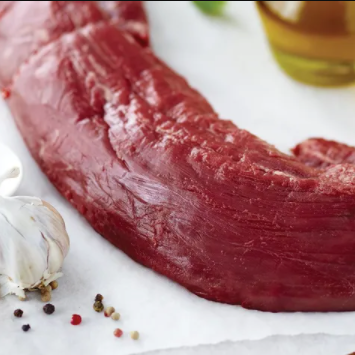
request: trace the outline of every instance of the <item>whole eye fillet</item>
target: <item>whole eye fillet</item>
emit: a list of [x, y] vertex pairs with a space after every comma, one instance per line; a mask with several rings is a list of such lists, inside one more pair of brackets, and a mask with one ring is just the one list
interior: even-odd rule
[[[355, 311], [355, 167], [348, 163], [332, 165], [321, 169], [307, 166], [303, 162], [282, 153], [253, 135], [218, 117], [207, 101], [180, 76], [110, 20], [94, 21], [88, 18], [86, 26], [62, 32], [31, 55], [11, 78], [10, 95], [7, 101], [26, 143], [37, 162], [54, 185], [86, 218], [95, 230], [134, 259], [177, 282], [196, 294], [207, 299], [265, 311]], [[13, 55], [1, 58], [0, 77], [6, 78], [19, 49], [15, 46]], [[5, 14], [0, 21], [0, 38], [4, 31]], [[9, 9], [14, 20], [20, 5]], [[0, 53], [7, 48], [0, 40]], [[16, 34], [8, 33], [9, 44]]]

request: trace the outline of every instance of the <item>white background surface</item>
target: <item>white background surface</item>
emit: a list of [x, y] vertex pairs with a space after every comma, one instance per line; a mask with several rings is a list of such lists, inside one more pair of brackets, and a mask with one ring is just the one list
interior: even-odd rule
[[[29, 355], [56, 354], [119, 354], [124, 355], [139, 354], [150, 351], [149, 355], [185, 355], [274, 354], [315, 354], [344, 355], [355, 347], [355, 314], [270, 314], [244, 310], [238, 307], [217, 304], [200, 299], [162, 277], [136, 264], [97, 235], [78, 214], [58, 194], [50, 185], [30, 157], [17, 132], [4, 104], [0, 104], [0, 142], [6, 143], [17, 152], [24, 164], [25, 174], [20, 194], [38, 196], [54, 204], [65, 217], [73, 245], [64, 267], [65, 276], [60, 282], [60, 287], [54, 294], [52, 303], [56, 305], [58, 311], [50, 317], [41, 312], [42, 305], [38, 296], [32, 294], [30, 301], [21, 303], [12, 296], [0, 301], [0, 354], [24, 354]], [[298, 142], [311, 136], [320, 136], [354, 144], [355, 114], [355, 88], [332, 90], [313, 89], [294, 82], [281, 73], [271, 57], [264, 38], [253, 2], [230, 3], [227, 17], [223, 19], [211, 19], [201, 15], [189, 2], [149, 2], [147, 6], [151, 23], [153, 43], [156, 52], [174, 68], [183, 75], [210, 100], [222, 117], [231, 119], [242, 128], [246, 128], [286, 151]], [[106, 305], [114, 305], [123, 317], [117, 324], [92, 310], [92, 301], [97, 292], [105, 296]], [[124, 331], [137, 330], [141, 332], [141, 339], [134, 343], [127, 335], [120, 339], [115, 339], [112, 334], [115, 327], [121, 327]], [[72, 313], [83, 315], [83, 324], [76, 328], [69, 324]], [[12, 312], [20, 306], [25, 312], [23, 320], [14, 319]], [[314, 334], [347, 335], [340, 337], [323, 335], [311, 336], [272, 336], [277, 335], [298, 335], [303, 333]], [[30, 323], [33, 329], [28, 333], [22, 333], [20, 325]], [[185, 347], [179, 351], [155, 352], [159, 349]], [[200, 344], [202, 348], [190, 348]]]

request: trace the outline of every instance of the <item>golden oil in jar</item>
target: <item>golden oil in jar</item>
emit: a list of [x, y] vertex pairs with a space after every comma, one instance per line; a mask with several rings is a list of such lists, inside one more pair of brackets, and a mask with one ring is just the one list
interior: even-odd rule
[[257, 5], [274, 57], [285, 72], [295, 79], [309, 84], [321, 86], [339, 86], [355, 82], [355, 1], [257, 1]]

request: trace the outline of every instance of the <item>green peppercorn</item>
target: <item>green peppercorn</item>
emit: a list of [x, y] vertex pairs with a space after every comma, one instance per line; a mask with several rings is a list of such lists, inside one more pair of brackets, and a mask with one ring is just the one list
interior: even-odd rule
[[97, 312], [102, 312], [104, 310], [104, 306], [101, 301], [96, 301], [93, 306], [94, 310]]

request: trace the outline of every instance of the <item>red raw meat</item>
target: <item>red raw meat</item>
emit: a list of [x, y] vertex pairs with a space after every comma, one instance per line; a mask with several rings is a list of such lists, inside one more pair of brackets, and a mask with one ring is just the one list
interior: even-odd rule
[[149, 32], [148, 23], [147, 19], [146, 14], [142, 5], [142, 1], [97, 1], [103, 11], [107, 12], [111, 18], [118, 20], [120, 25], [120, 29], [124, 30], [127, 32], [131, 33], [142, 46], [145, 46], [149, 44]]
[[[65, 34], [40, 50], [23, 66], [14, 80], [8, 102], [20, 130], [33, 156], [54, 185], [86, 218], [99, 233], [134, 259], [179, 283], [201, 297], [213, 300], [266, 311], [355, 311], [355, 167], [346, 163], [323, 170], [308, 167], [294, 158], [283, 154], [248, 132], [237, 128], [233, 123], [219, 119], [207, 101], [183, 79], [154, 56], [149, 48], [142, 48], [132, 38], [111, 24], [102, 22]], [[8, 61], [0, 69], [3, 76]]]
[[12, 7], [15, 2], [16, 1], [0, 1], [0, 16], [2, 15]]
[[323, 169], [336, 164], [340, 164], [344, 163], [355, 164], [355, 148], [350, 146], [333, 141], [329, 141], [324, 139], [318, 138], [313, 138], [308, 140], [307, 140], [296, 146], [293, 150], [294, 155], [302, 162], [307, 165], [317, 168]]
[[65, 33], [73, 31], [90, 23], [110, 20], [121, 28], [130, 33], [142, 44], [147, 45], [149, 39], [147, 19], [143, 8], [142, 1], [49, 1], [1, 1], [0, 6], [0, 62], [2, 67], [0, 71], [0, 86], [7, 88], [10, 84], [13, 77], [21, 65], [37, 51], [46, 44], [52, 42]]

